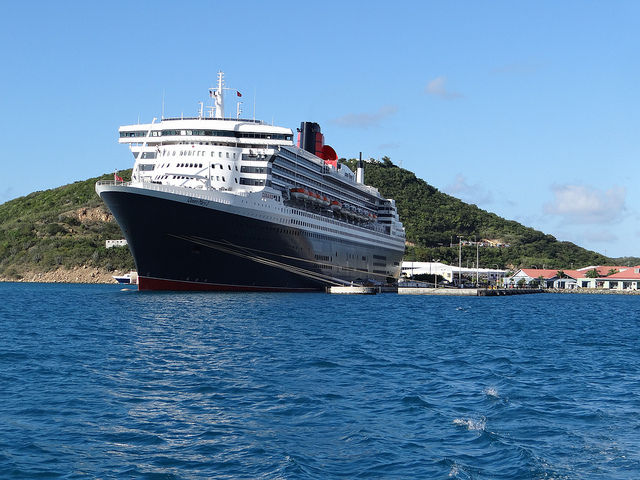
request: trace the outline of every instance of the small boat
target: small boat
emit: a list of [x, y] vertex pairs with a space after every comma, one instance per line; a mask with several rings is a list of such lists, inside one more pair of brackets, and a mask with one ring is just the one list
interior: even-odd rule
[[335, 212], [337, 212], [341, 210], [342, 209], [342, 205], [339, 201], [335, 200], [332, 200], [330, 203], [330, 208]]
[[123, 284], [131, 284], [131, 276], [128, 272], [128, 274], [122, 275], [113, 275], [112, 278], [118, 282], [116, 283]]
[[308, 191], [309, 199], [311, 202], [315, 204], [319, 204], [320, 202], [320, 197], [317, 193], [310, 191]]
[[303, 199], [307, 196], [307, 191], [303, 188], [297, 187], [299, 188], [294, 188], [290, 189], [291, 195], [295, 200]]
[[112, 278], [114, 278], [118, 284], [129, 284], [136, 285], [138, 282], [138, 276], [136, 271], [132, 271], [128, 273], [123, 275], [112, 275]]

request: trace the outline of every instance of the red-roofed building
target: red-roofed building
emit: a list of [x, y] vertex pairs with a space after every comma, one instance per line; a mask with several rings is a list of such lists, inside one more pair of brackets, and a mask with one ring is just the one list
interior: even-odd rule
[[[511, 276], [504, 279], [504, 287], [519, 286], [524, 279], [524, 285], [533, 287], [541, 286], [547, 288], [570, 289], [577, 287], [577, 279], [583, 276], [583, 273], [575, 270], [543, 269], [528, 268], [526, 269], [520, 269]], [[562, 276], [558, 275], [560, 271], [564, 274]]]
[[[604, 275], [597, 278], [580, 278], [578, 281], [580, 287], [585, 288], [597, 288], [615, 290], [640, 290], [640, 266], [629, 267], [623, 266], [621, 267], [603, 267], [603, 269], [607, 269]], [[614, 269], [619, 272], [609, 275], [605, 274]], [[590, 270], [594, 269], [591, 266]]]
[[580, 268], [576, 270], [584, 275], [589, 271], [591, 271], [595, 269], [600, 277], [605, 277], [609, 275], [611, 271], [616, 270], [614, 271], [620, 272], [625, 271], [631, 267], [625, 266], [589, 266], [587, 267]]

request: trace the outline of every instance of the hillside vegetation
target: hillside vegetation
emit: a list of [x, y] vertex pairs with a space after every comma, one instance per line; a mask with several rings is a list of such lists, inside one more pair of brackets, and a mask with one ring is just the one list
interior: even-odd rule
[[[95, 182], [104, 179], [112, 179], [114, 175], [110, 174], [45, 191], [35, 192], [0, 205], [0, 276], [11, 279], [20, 279], [27, 272], [45, 272], [61, 268], [70, 269], [80, 266], [96, 267], [110, 271], [134, 269], [134, 263], [127, 247], [118, 247], [106, 250], [105, 240], [122, 238], [122, 234], [117, 224], [95, 192]], [[131, 170], [119, 173], [129, 179]]]
[[[382, 162], [365, 162], [365, 182], [377, 188], [383, 196], [395, 199], [401, 220], [406, 228], [408, 246], [405, 260], [426, 261], [439, 260], [445, 263], [458, 264], [458, 235], [467, 240], [492, 240], [511, 245], [508, 247], [480, 247], [479, 252], [480, 267], [515, 268], [519, 267], [558, 268], [577, 268], [590, 265], [603, 265], [618, 261], [610, 259], [598, 253], [584, 249], [570, 242], [560, 242], [554, 237], [463, 202], [438, 190], [407, 170], [400, 168], [384, 157]], [[476, 260], [476, 246], [462, 246], [462, 266], [472, 266]], [[355, 171], [355, 160], [342, 160]], [[624, 259], [625, 263], [634, 259]]]
[[[567, 242], [559, 242], [552, 236], [503, 218], [445, 194], [418, 178], [411, 172], [394, 165], [387, 157], [381, 162], [367, 162], [365, 169], [366, 181], [379, 189], [384, 196], [396, 200], [400, 216], [406, 228], [408, 245], [405, 259], [419, 261], [438, 260], [456, 265], [458, 258], [458, 234], [468, 240], [485, 239], [498, 240], [511, 246], [496, 248], [480, 248], [480, 266], [562, 268], [630, 262], [640, 263], [639, 259], [610, 259]], [[126, 271], [134, 268], [134, 263], [127, 247], [105, 248], [105, 240], [122, 238], [122, 232], [94, 189], [97, 180], [114, 178], [109, 174], [46, 191], [36, 192], [0, 205], [0, 277], [19, 280], [26, 273], [40, 272], [81, 267]], [[476, 257], [476, 246], [462, 246], [463, 265], [472, 265]], [[355, 171], [355, 160], [341, 160], [346, 163]], [[131, 170], [119, 173], [126, 179], [130, 178]]]

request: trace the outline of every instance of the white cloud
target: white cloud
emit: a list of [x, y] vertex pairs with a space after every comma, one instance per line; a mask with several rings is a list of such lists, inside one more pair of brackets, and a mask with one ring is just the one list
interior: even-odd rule
[[376, 112], [354, 113], [347, 114], [330, 121], [334, 124], [351, 127], [366, 128], [380, 125], [382, 120], [397, 113], [398, 107], [394, 105], [387, 105], [379, 108]]
[[446, 77], [442, 76], [439, 76], [428, 83], [425, 89], [425, 93], [439, 97], [447, 100], [451, 100], [465, 97], [461, 93], [453, 91], [449, 91], [446, 86]]
[[554, 197], [552, 201], [544, 205], [544, 212], [550, 215], [560, 216], [563, 222], [575, 224], [611, 224], [620, 220], [625, 211], [626, 188], [615, 186], [605, 191], [600, 190], [596, 188], [583, 185], [556, 185], [551, 187]]
[[449, 194], [458, 198], [468, 203], [474, 203], [478, 205], [483, 204], [489, 204], [493, 202], [493, 196], [492, 192], [477, 184], [469, 184], [466, 179], [462, 174], [458, 173], [455, 178], [454, 183], [445, 187], [444, 191]]

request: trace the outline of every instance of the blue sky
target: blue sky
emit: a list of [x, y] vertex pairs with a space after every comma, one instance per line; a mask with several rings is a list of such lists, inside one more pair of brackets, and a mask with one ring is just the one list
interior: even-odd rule
[[[164, 92], [166, 115], [194, 115], [220, 70], [225, 71], [227, 84], [243, 93], [245, 116], [252, 116], [254, 97], [257, 118], [295, 129], [302, 120], [316, 121], [340, 157], [381, 157], [385, 155], [441, 190], [497, 214], [611, 256], [640, 255], [640, 189], [634, 188], [640, 174], [640, 122], [639, 1], [539, 1], [257, 2], [141, 2], [24, 2], [4, 3], [0, 26], [0, 129], [3, 138], [0, 202], [133, 165], [127, 148], [116, 143], [118, 126], [160, 117]], [[228, 112], [235, 110], [229, 97]]]

